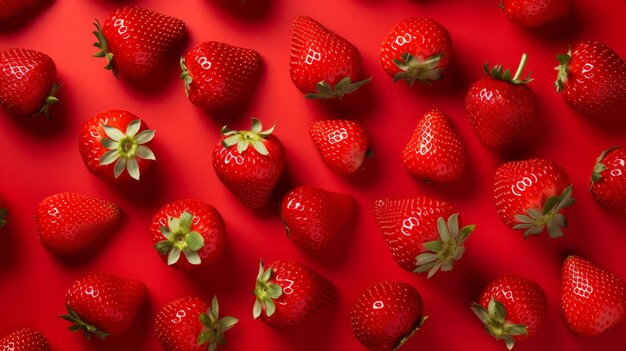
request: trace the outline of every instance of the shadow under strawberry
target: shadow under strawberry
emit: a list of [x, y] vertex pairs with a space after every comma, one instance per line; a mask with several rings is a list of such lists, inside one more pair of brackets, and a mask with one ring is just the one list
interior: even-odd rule
[[352, 93], [344, 95], [340, 100], [339, 98], [315, 100], [303, 98], [310, 107], [321, 112], [316, 114], [322, 119], [352, 116], [362, 120], [365, 117], [370, 117], [376, 115], [378, 101], [372, 85], [372, 81]]
[[[70, 130], [69, 116], [74, 116], [77, 114], [72, 111], [72, 106], [69, 102], [72, 94], [68, 92], [68, 87], [61, 85], [57, 96], [60, 102], [50, 105], [49, 110], [49, 117], [41, 113], [33, 116], [25, 117], [12, 117], [15, 122], [21, 129], [39, 139], [52, 138], [68, 134]], [[59, 78], [58, 82], [63, 82], [62, 78]]]
[[22, 239], [15, 231], [15, 223], [13, 223], [15, 216], [10, 216], [7, 224], [0, 229], [0, 275], [5, 271], [10, 271], [18, 267], [23, 256], [19, 254], [24, 251], [22, 249], [23, 244]]
[[535, 154], [536, 150], [542, 149], [545, 145], [545, 143], [551, 141], [549, 135], [551, 131], [555, 132], [559, 128], [554, 123], [550, 116], [546, 114], [545, 110], [540, 105], [537, 111], [537, 115], [532, 125], [527, 129], [525, 133], [521, 134], [517, 142], [513, 144], [509, 147], [500, 151], [492, 150], [491, 151], [498, 154], [499, 158], [503, 162], [511, 160], [516, 160], [532, 158]]
[[0, 21], [0, 35], [4, 34], [8, 34], [19, 31], [24, 28], [33, 20], [41, 15], [55, 0], [40, 0], [39, 2], [31, 7], [26, 9], [12, 17], [4, 21]]
[[401, 80], [397, 81], [395, 85], [403, 86], [398, 89], [408, 89], [409, 92], [416, 95], [422, 99], [428, 99], [429, 96], [435, 95], [448, 96], [457, 94], [464, 94], [467, 90], [470, 84], [470, 82], [465, 73], [459, 64], [457, 58], [453, 57], [444, 71], [443, 71], [441, 80], [432, 82], [432, 84], [428, 84], [417, 82], [411, 86]]
[[275, 2], [274, 0], [204, 0], [211, 3], [211, 5], [229, 15], [239, 17], [247, 22], [252, 21], [262, 21], [270, 14]]
[[599, 115], [594, 116], [590, 115], [585, 115], [575, 111], [576, 117], [581, 119], [592, 128], [596, 128], [601, 130], [603, 134], [607, 135], [616, 136], [622, 135], [626, 130], [626, 100], [623, 100], [608, 111]]
[[[384, 158], [384, 155], [376, 155], [376, 145], [372, 146], [372, 140], [370, 139], [370, 149], [373, 153], [372, 157], [366, 157], [360, 169], [350, 175], [346, 176], [335, 174], [335, 176], [341, 178], [343, 182], [360, 188], [370, 188], [374, 186], [379, 182], [382, 181], [380, 177], [381, 163], [381, 158]], [[322, 162], [320, 159], [320, 167], [325, 167]]]
[[580, 15], [580, 11], [574, 1], [571, 12], [563, 17], [534, 28], [521, 28], [521, 30], [527, 30], [530, 34], [534, 36], [534, 39], [562, 44], [565, 39], [573, 43], [578, 38], [580, 33], [584, 32], [585, 26], [584, 16]]

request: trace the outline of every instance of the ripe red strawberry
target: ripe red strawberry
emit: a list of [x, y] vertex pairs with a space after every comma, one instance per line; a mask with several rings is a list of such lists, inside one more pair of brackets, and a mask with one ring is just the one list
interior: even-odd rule
[[305, 98], [316, 99], [342, 98], [346, 94], [353, 92], [370, 81], [371, 77], [362, 81], [362, 67], [361, 56], [357, 48], [345, 39], [330, 31], [312, 18], [305, 16], [300, 16], [294, 20], [291, 48], [290, 72], [292, 80], [298, 89], [305, 94]]
[[309, 268], [298, 262], [286, 260], [275, 261], [265, 270], [262, 259], [254, 292], [256, 296], [253, 311], [253, 315], [255, 319], [260, 317], [268, 325], [274, 328], [291, 328], [299, 325], [309, 318], [312, 314], [326, 305], [335, 297], [335, 287], [331, 282]]
[[220, 318], [217, 297], [213, 298], [211, 307], [202, 299], [195, 297], [185, 297], [174, 300], [163, 307], [156, 316], [155, 323], [155, 331], [165, 351], [215, 351], [220, 346], [224, 345], [226, 341], [224, 333], [230, 329], [237, 323], [238, 319], [231, 316]]
[[8, 217], [9, 213], [6, 205], [3, 199], [1, 197], [0, 199], [0, 228], [4, 227], [6, 225], [8, 221]]
[[29, 116], [42, 113], [48, 117], [49, 111], [49, 106], [59, 102], [56, 95], [60, 85], [57, 81], [56, 68], [55, 64], [49, 56], [36, 50], [15, 48], [11, 49], [0, 50], [0, 105], [12, 115], [21, 116]]
[[109, 234], [120, 221], [121, 215], [120, 209], [112, 202], [70, 192], [52, 195], [45, 198], [39, 204], [35, 216], [35, 220], [40, 242], [49, 251], [56, 254], [75, 254], [90, 248], [99, 243], [99, 241]]
[[7, 335], [0, 339], [0, 350], [5, 351], [50, 351], [50, 347], [48, 342], [44, 335], [37, 331], [28, 328], [24, 328], [15, 331]]
[[155, 134], [155, 130], [149, 130], [147, 125], [143, 120], [127, 111], [119, 110], [107, 110], [93, 116], [84, 123], [80, 131], [79, 140], [79, 151], [88, 170], [94, 175], [108, 182], [115, 183], [126, 181], [132, 178], [136, 180], [140, 180], [140, 174], [148, 168], [155, 159], [155, 156], [149, 147]]
[[506, 14], [513, 22], [526, 27], [535, 27], [560, 18], [568, 14], [572, 8], [572, 0], [534, 0], [530, 1], [526, 0], [502, 0], [500, 7], [504, 10]]
[[386, 35], [381, 45], [379, 54], [381, 63], [385, 71], [392, 77], [394, 81], [403, 80], [411, 86], [416, 82], [430, 84], [434, 80], [440, 80], [443, 72], [450, 62], [453, 53], [451, 37], [447, 29], [438, 22], [429, 18], [419, 18], [411, 17], [398, 22]]
[[547, 300], [544, 292], [540, 285], [529, 279], [516, 276], [506, 275], [491, 281], [482, 292], [479, 302], [471, 305], [472, 310], [484, 325], [487, 333], [499, 340], [504, 340], [507, 347], [510, 351], [517, 340], [523, 340], [536, 334], [547, 316]]
[[565, 322], [572, 331], [583, 336], [598, 336], [622, 322], [626, 319], [626, 283], [614, 275], [594, 265], [579, 256], [570, 256], [564, 260], [562, 275], [561, 310]]
[[314, 122], [309, 129], [309, 133], [325, 165], [332, 170], [342, 175], [348, 175], [357, 171], [362, 165], [365, 157], [372, 155], [368, 149], [369, 145], [369, 139], [365, 130], [360, 123], [348, 120], [323, 120]]
[[590, 190], [595, 200], [604, 207], [614, 211], [626, 214], [626, 149], [623, 147], [613, 147], [603, 152], [597, 159], [591, 179], [591, 186]]
[[464, 242], [475, 229], [474, 224], [459, 228], [458, 212], [449, 203], [426, 197], [417, 197], [408, 199], [391, 199], [385, 198], [373, 202], [370, 207], [373, 216], [382, 231], [386, 241], [396, 262], [405, 270], [416, 273], [424, 273], [428, 271], [428, 278], [432, 277], [438, 270], [449, 271], [453, 268], [454, 261], [460, 259], [465, 251]]
[[498, 213], [505, 224], [515, 230], [524, 230], [524, 237], [541, 234], [546, 228], [548, 235], [552, 238], [564, 236], [562, 229], [567, 227], [566, 217], [561, 213], [563, 209], [573, 204], [575, 201], [572, 197], [572, 186], [565, 171], [561, 166], [550, 160], [536, 158], [528, 160], [507, 162], [498, 167], [495, 177], [494, 186], [494, 197]]
[[[605, 44], [595, 41], [584, 41], [577, 44], [565, 54], [556, 55], [559, 64], [555, 69], [559, 72], [555, 84], [557, 91], [562, 93], [567, 104], [576, 111], [589, 115], [599, 115], [614, 112], [610, 110], [626, 99], [626, 62]], [[623, 110], [615, 113], [615, 118], [624, 120]]]
[[[172, 202], [161, 208], [152, 219], [150, 230], [152, 241], [163, 260], [169, 265], [175, 268], [186, 269], [208, 265], [216, 261], [223, 253], [226, 239], [224, 222], [219, 212], [210, 204], [196, 200], [187, 199]], [[180, 259], [181, 253], [184, 255], [184, 259]]]
[[237, 103], [241, 103], [254, 80], [259, 76], [261, 69], [261, 58], [258, 52], [251, 49], [235, 47], [221, 42], [209, 41], [198, 45], [189, 51], [180, 61], [182, 72], [181, 78], [185, 83], [185, 92], [192, 103], [202, 108], [210, 110], [217, 109]]
[[403, 282], [389, 281], [384, 281], [373, 285], [363, 291], [352, 306], [351, 313], [351, 322], [353, 333], [362, 345], [371, 350], [380, 351], [388, 351], [397, 350], [421, 328], [427, 317], [423, 315], [423, 301], [418, 291], [412, 286]]
[[473, 83], [466, 94], [465, 103], [465, 108], [475, 133], [483, 146], [493, 149], [505, 149], [518, 144], [519, 140], [526, 134], [536, 119], [537, 111], [537, 103], [534, 93], [526, 84], [533, 80], [530, 75], [521, 80], [521, 75], [526, 63], [527, 55], [524, 53], [514, 77], [508, 69], [503, 72], [502, 65], [496, 65], [489, 71], [488, 64], [485, 62], [485, 71], [489, 77], [484, 78]]
[[130, 327], [147, 294], [147, 288], [143, 283], [137, 280], [100, 273], [86, 275], [74, 282], [67, 292], [65, 299], [68, 314], [59, 316], [71, 322], [70, 331], [82, 330], [85, 336], [89, 339], [92, 334], [102, 339], [110, 335], [117, 335], [122, 333]]
[[15, 18], [15, 17], [25, 13], [30, 10], [41, 6], [50, 1], [51, 0], [2, 0], [0, 3], [0, 21], [3, 21]]
[[466, 148], [463, 142], [444, 114], [438, 110], [432, 110], [424, 115], [418, 124], [410, 140], [403, 150], [402, 161], [404, 168], [414, 177], [435, 183], [446, 183], [457, 179], [464, 170], [467, 164]]
[[106, 69], [111, 70], [116, 78], [118, 73], [127, 78], [141, 78], [151, 73], [163, 60], [167, 55], [177, 48], [186, 34], [185, 24], [182, 20], [145, 9], [136, 7], [121, 7], [109, 15], [102, 27], [97, 20], [94, 24], [97, 30], [93, 32], [98, 41], [93, 45], [102, 50], [92, 56], [106, 58], [107, 62]]
[[350, 195], [328, 191], [310, 186], [302, 186], [293, 189], [286, 194], [281, 201], [281, 214], [290, 240], [297, 246], [303, 249], [314, 250], [319, 250], [327, 247], [338, 234], [347, 221], [352, 217], [356, 206], [354, 198]]
[[265, 205], [269, 198], [285, 167], [285, 154], [284, 149], [279, 139], [272, 134], [276, 126], [262, 132], [262, 126], [259, 120], [253, 117], [251, 130], [234, 131], [225, 126], [220, 130], [223, 136], [213, 149], [213, 167], [219, 179], [235, 196], [241, 203], [252, 208], [259, 208]]

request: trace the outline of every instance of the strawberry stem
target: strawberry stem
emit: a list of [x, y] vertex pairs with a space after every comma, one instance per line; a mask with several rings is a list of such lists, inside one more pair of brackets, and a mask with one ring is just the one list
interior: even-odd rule
[[100, 142], [108, 151], [100, 157], [99, 165], [107, 165], [116, 162], [114, 168], [114, 175], [116, 179], [126, 170], [133, 179], [140, 180], [140, 172], [137, 158], [151, 160], [156, 160], [154, 153], [144, 144], [152, 140], [155, 134], [155, 130], [144, 130], [138, 134], [141, 124], [141, 120], [137, 119], [130, 122], [127, 127], [125, 133], [116, 128], [105, 125], [102, 126], [107, 137], [100, 138]]
[[504, 340], [506, 345], [509, 350], [513, 348], [515, 341], [514, 336], [528, 335], [527, 326], [520, 324], [516, 324], [512, 323], [506, 319], [507, 311], [503, 304], [495, 299], [493, 295], [492, 295], [487, 308], [477, 303], [472, 303], [470, 308], [481, 321], [484, 325], [486, 332], [496, 338], [496, 340]]
[[72, 324], [68, 329], [75, 332], [82, 329], [84, 336], [89, 340], [93, 334], [94, 335], [103, 340], [111, 334], [104, 331], [100, 330], [95, 326], [91, 325], [86, 322], [67, 304], [66, 306], [68, 313], [64, 315], [60, 315], [61, 318], [66, 320], [72, 323]]
[[572, 192], [573, 186], [571, 185], [564, 189], [560, 195], [556, 195], [549, 198], [544, 202], [542, 212], [534, 208], [529, 208], [526, 215], [516, 215], [515, 218], [520, 222], [512, 228], [518, 230], [525, 230], [524, 235], [526, 239], [530, 235], [537, 235], [541, 233], [546, 229], [550, 238], [560, 237], [564, 235], [562, 229], [567, 227], [567, 222], [565, 216], [560, 213], [564, 208], [572, 205], [575, 201], [572, 197]]
[[273, 133], [276, 127], [276, 121], [270, 129], [263, 131], [261, 122], [257, 118], [252, 118], [251, 130], [245, 130], [237, 131], [229, 129], [226, 125], [222, 127], [221, 134], [227, 137], [222, 140], [222, 144], [226, 149], [236, 145], [238, 153], [241, 154], [251, 145], [259, 154], [267, 156], [269, 152], [265, 146], [264, 141], [267, 137]]
[[173, 217], [168, 217], [168, 227], [162, 226], [160, 228], [161, 233], [166, 239], [158, 242], [154, 247], [161, 255], [168, 255], [167, 264], [171, 265], [175, 264], [179, 259], [182, 252], [189, 263], [193, 265], [199, 265], [201, 261], [198, 251], [205, 246], [204, 239], [200, 233], [191, 230], [194, 217], [192, 213], [184, 211], [179, 218]]
[[405, 336], [400, 340], [396, 347], [394, 347], [393, 351], [399, 350], [409, 339], [415, 335], [415, 333], [421, 329], [428, 316], [422, 316], [417, 320], [415, 325], [413, 329]]
[[557, 78], [554, 84], [555, 87], [558, 93], [565, 89], [565, 84], [568, 79], [569, 63], [571, 59], [572, 53], [571, 45], [566, 54], [559, 54], [556, 56], [559, 63], [560, 64], [554, 68], [557, 70]]
[[233, 327], [239, 321], [237, 318], [230, 316], [219, 318], [219, 307], [217, 297], [214, 295], [211, 306], [206, 313], [201, 313], [199, 319], [204, 328], [202, 330], [198, 335], [197, 341], [199, 345], [209, 344], [207, 350], [216, 350], [220, 346], [225, 344], [226, 340], [224, 336], [224, 333]]
[[523, 79], [521, 79], [521, 76], [526, 64], [528, 56], [526, 53], [523, 53], [515, 75], [511, 77], [511, 73], [509, 69], [503, 71], [503, 67], [501, 64], [493, 66], [490, 70], [488, 62], [485, 62], [484, 67], [485, 73], [494, 79], [499, 80], [505, 81], [512, 84], [526, 84], [534, 80], [531, 76], [531, 72]]
[[256, 285], [254, 292], [256, 298], [253, 310], [253, 316], [255, 320], [261, 315], [264, 309], [268, 317], [272, 316], [275, 312], [276, 306], [273, 300], [278, 298], [283, 294], [283, 290], [278, 284], [269, 282], [274, 273], [272, 268], [265, 270], [264, 267], [263, 260], [261, 259]]
[[307, 99], [326, 99], [337, 98], [342, 99], [344, 95], [351, 93], [355, 91], [372, 80], [373, 76], [368, 78], [354, 83], [352, 83], [350, 78], [346, 76], [347, 77], [342, 78], [333, 88], [327, 81], [321, 81], [316, 84], [317, 93], [309, 93], [304, 96]]
[[417, 81], [430, 85], [435, 80], [440, 80], [441, 78], [442, 68], [435, 68], [439, 66], [444, 54], [437, 54], [427, 58], [417, 57], [407, 52], [402, 54], [400, 59], [393, 59], [394, 64], [402, 71], [398, 73], [393, 77], [394, 84], [401, 79], [411, 86]]
[[591, 183], [589, 191], [593, 191], [592, 190], [594, 184], [602, 179], [602, 177], [601, 173], [607, 169], [606, 165], [602, 163], [603, 160], [609, 152], [615, 149], [619, 148], [619, 146], [615, 146], [608, 149], [604, 150], [596, 160], [596, 164], [594, 165], [594, 169], [591, 178]]
[[118, 78], [117, 71], [113, 63], [113, 55], [108, 49], [108, 43], [102, 32], [102, 28], [98, 20], [96, 18], [94, 24], [96, 30], [92, 32], [96, 37], [98, 41], [92, 44], [97, 48], [101, 50], [91, 56], [96, 57], [103, 57], [107, 59], [107, 64], [104, 69], [111, 70], [115, 78]]

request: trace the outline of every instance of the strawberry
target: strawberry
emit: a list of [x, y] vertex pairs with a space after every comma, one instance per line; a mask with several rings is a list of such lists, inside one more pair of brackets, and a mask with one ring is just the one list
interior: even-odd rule
[[342, 175], [348, 175], [354, 173], [361, 167], [366, 156], [371, 157], [372, 153], [368, 150], [369, 144], [368, 136], [365, 130], [361, 124], [357, 122], [348, 120], [324, 120], [314, 122], [309, 129], [309, 133], [325, 165], [333, 171]]
[[351, 310], [351, 322], [353, 333], [362, 345], [371, 350], [380, 351], [388, 351], [397, 350], [421, 328], [427, 317], [423, 315], [423, 301], [418, 291], [412, 286], [403, 282], [389, 281], [384, 281], [373, 285], [363, 291], [354, 303]]
[[547, 316], [547, 300], [544, 292], [540, 285], [529, 279], [516, 276], [506, 275], [494, 280], [487, 285], [481, 295], [479, 302], [471, 305], [472, 310], [484, 325], [486, 332], [498, 340], [503, 340], [510, 351], [517, 340], [523, 340], [536, 334]]
[[[566, 54], [557, 55], [558, 65], [555, 69], [559, 72], [555, 84], [557, 91], [562, 93], [567, 104], [575, 110], [583, 114], [595, 116], [610, 113], [611, 109], [626, 99], [626, 62], [605, 44], [595, 41], [583, 41], [570, 48]], [[623, 120], [623, 110], [615, 112], [616, 118]]]
[[402, 161], [404, 168], [414, 177], [431, 182], [446, 183], [457, 179], [464, 170], [467, 164], [466, 147], [446, 116], [440, 110], [432, 110], [424, 115], [418, 124], [410, 140], [403, 150]]
[[438, 270], [449, 271], [453, 268], [454, 261], [460, 259], [465, 251], [464, 242], [475, 229], [474, 224], [459, 228], [458, 212], [449, 203], [426, 197], [418, 197], [408, 199], [380, 199], [373, 202], [370, 207], [371, 213], [382, 231], [386, 241], [396, 262], [405, 270], [415, 273], [423, 273], [428, 272], [428, 278], [432, 277]]
[[267, 202], [285, 167], [285, 152], [280, 140], [272, 134], [276, 126], [262, 132], [262, 123], [253, 117], [251, 130], [234, 131], [225, 126], [220, 130], [223, 136], [213, 149], [213, 167], [219, 179], [235, 196], [241, 203], [252, 208], [260, 208]]
[[592, 264], [583, 258], [576, 256], [569, 256], [564, 262], [562, 272], [561, 311], [566, 324], [575, 333], [584, 336], [598, 336], [622, 322], [626, 319], [626, 283], [614, 275]]
[[590, 190], [595, 200], [604, 207], [626, 215], [626, 149], [623, 147], [613, 147], [606, 150], [597, 158], [591, 179], [591, 186]]
[[166, 56], [180, 45], [186, 34], [185, 24], [182, 20], [138, 7], [121, 7], [109, 15], [102, 26], [97, 20], [94, 24], [97, 30], [93, 32], [98, 41], [93, 44], [101, 50], [92, 56], [97, 57], [104, 57], [107, 61], [106, 69], [111, 71], [116, 78], [118, 73], [127, 78], [141, 78], [151, 73], [159, 66]]
[[35, 9], [49, 2], [49, 0], [2, 0], [0, 3], [0, 21], [3, 21], [13, 19], [33, 9]]
[[50, 351], [50, 347], [46, 337], [39, 332], [28, 328], [22, 328], [7, 335], [0, 339], [0, 350], [5, 351]]
[[[152, 241], [163, 260], [169, 265], [175, 268], [186, 269], [208, 265], [216, 261], [224, 251], [225, 243], [225, 226], [221, 215], [214, 207], [207, 203], [201, 201], [187, 199], [172, 202], [161, 208], [152, 219], [150, 230]], [[180, 260], [181, 252], [185, 255], [185, 259]]]
[[309, 99], [320, 99], [341, 98], [345, 95], [353, 92], [370, 81], [371, 77], [360, 81], [362, 68], [361, 56], [357, 48], [345, 39], [330, 31], [315, 20], [306, 16], [301, 16], [294, 19], [291, 49], [290, 74], [292, 80], [297, 88]]
[[353, 215], [356, 204], [354, 198], [350, 195], [328, 191], [310, 186], [302, 186], [293, 189], [284, 196], [281, 202], [281, 214], [290, 240], [298, 247], [309, 250], [319, 250], [327, 247], [340, 231], [345, 224]]
[[505, 12], [508, 18], [517, 24], [527, 27], [535, 27], [555, 20], [565, 16], [572, 10], [572, 0], [534, 0], [530, 1], [526, 0], [502, 0], [500, 6]]
[[493, 149], [506, 149], [517, 144], [524, 134], [529, 131], [537, 117], [537, 105], [536, 98], [533, 92], [526, 84], [533, 80], [529, 74], [525, 79], [520, 78], [526, 63], [527, 55], [523, 54], [518, 69], [513, 77], [508, 69], [503, 72], [502, 65], [495, 65], [490, 72], [486, 62], [484, 68], [489, 77], [484, 78], [473, 83], [466, 94], [465, 103], [465, 108], [475, 133], [483, 146]]
[[3, 199], [1, 197], [0, 200], [0, 228], [4, 227], [7, 224], [8, 220], [9, 212], [5, 203]]
[[47, 55], [41, 52], [28, 49], [15, 48], [11, 49], [0, 50], [0, 105], [12, 115], [21, 116], [29, 116], [39, 114], [49, 115], [49, 106], [59, 102], [56, 95], [60, 85], [57, 81], [56, 67], [54, 61]]
[[495, 177], [494, 186], [494, 197], [498, 213], [505, 224], [514, 230], [524, 230], [524, 237], [541, 234], [546, 228], [548, 235], [552, 238], [564, 236], [562, 229], [567, 227], [566, 217], [561, 213], [566, 207], [572, 205], [575, 201], [572, 197], [572, 186], [566, 173], [561, 166], [550, 160], [536, 158], [528, 160], [507, 162], [498, 167]]
[[84, 123], [80, 131], [79, 142], [79, 151], [88, 170], [94, 175], [108, 182], [115, 183], [129, 180], [131, 178], [139, 180], [141, 175], [151, 164], [150, 160], [155, 161], [155, 156], [149, 147], [155, 134], [155, 130], [149, 130], [147, 125], [143, 120], [127, 111], [119, 110], [107, 110], [93, 116]]
[[215, 351], [219, 346], [224, 345], [226, 341], [224, 333], [230, 329], [237, 323], [239, 319], [229, 316], [220, 318], [217, 297], [213, 298], [211, 307], [202, 299], [195, 297], [185, 297], [174, 300], [163, 307], [155, 317], [155, 331], [165, 351]]
[[68, 329], [75, 331], [82, 330], [85, 336], [89, 339], [92, 334], [102, 339], [110, 335], [118, 335], [129, 329], [147, 295], [147, 288], [141, 281], [101, 273], [87, 274], [74, 282], [67, 292], [65, 299], [68, 314], [59, 316], [73, 324]]
[[75, 193], [67, 192], [48, 196], [39, 203], [34, 217], [40, 242], [50, 252], [62, 255], [79, 253], [94, 246], [105, 237], [120, 223], [121, 217], [120, 209], [112, 202]]
[[433, 81], [441, 79], [443, 70], [447, 67], [452, 57], [452, 43], [450, 35], [446, 28], [436, 21], [429, 18], [419, 18], [411, 17], [398, 22], [386, 35], [381, 45], [379, 55], [381, 63], [385, 71], [392, 77], [394, 82], [404, 80], [407, 84], [412, 85], [417, 82], [429, 84]]
[[275, 261], [265, 269], [262, 259], [254, 292], [256, 296], [252, 315], [256, 319], [260, 317], [268, 325], [274, 328], [291, 328], [299, 325], [309, 318], [313, 313], [327, 305], [335, 296], [335, 288], [333, 284], [317, 273], [299, 262], [284, 260]]
[[221, 42], [209, 41], [198, 45], [189, 51], [180, 61], [182, 71], [181, 78], [184, 82], [186, 95], [192, 103], [204, 109], [211, 110], [242, 102], [252, 83], [259, 76], [261, 69], [261, 58], [258, 52], [254, 50], [232, 46]]

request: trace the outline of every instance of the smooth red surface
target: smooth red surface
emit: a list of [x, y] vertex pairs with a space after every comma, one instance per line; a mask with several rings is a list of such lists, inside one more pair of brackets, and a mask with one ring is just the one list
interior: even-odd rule
[[[568, 330], [559, 314], [560, 266], [566, 254], [576, 253], [626, 279], [623, 250], [626, 246], [626, 220], [601, 209], [586, 190], [595, 159], [603, 149], [626, 142], [625, 130], [600, 128], [569, 109], [553, 88], [555, 56], [579, 39], [602, 40], [626, 58], [626, 6], [622, 0], [577, 0], [572, 16], [547, 28], [528, 30], [511, 23], [498, 7], [498, 1], [320, 0], [314, 2], [269, 0], [260, 15], [243, 16], [209, 0], [172, 1], [168, 0], [109, 1], [101, 0], [58, 0], [23, 25], [0, 34], [0, 47], [26, 47], [46, 52], [55, 60], [63, 86], [60, 95], [63, 103], [53, 112], [59, 122], [36, 129], [37, 121], [21, 122], [0, 111], [0, 191], [10, 205], [12, 223], [0, 232], [0, 335], [4, 335], [19, 327], [32, 327], [45, 333], [54, 350], [161, 350], [153, 328], [153, 317], [160, 307], [181, 296], [219, 297], [221, 313], [238, 316], [242, 322], [227, 333], [228, 344], [223, 350], [362, 350], [350, 329], [349, 310], [362, 289], [384, 279], [400, 279], [419, 288], [429, 320], [403, 350], [505, 350], [486, 334], [468, 307], [492, 278], [507, 273], [533, 278], [545, 289], [549, 304], [547, 323], [533, 339], [517, 344], [516, 350], [616, 350], [623, 346], [624, 324], [598, 338], [580, 338]], [[194, 107], [185, 97], [175, 56], [155, 84], [136, 84], [114, 79], [101, 59], [93, 58], [92, 18], [103, 19], [121, 3], [131, 3], [184, 19], [190, 34], [186, 48], [209, 39], [257, 49], [263, 57], [264, 75], [251, 102], [232, 117], [213, 116]], [[258, 116], [266, 125], [278, 120], [277, 134], [287, 149], [287, 171], [277, 193], [283, 193], [295, 185], [308, 184], [355, 195], [358, 202], [358, 213], [326, 255], [316, 256], [300, 251], [286, 239], [276, 206], [255, 213], [239, 204], [217, 180], [209, 158], [224, 120], [237, 129], [249, 126], [249, 116]], [[460, 211], [463, 223], [477, 223], [477, 230], [467, 242], [467, 253], [451, 273], [440, 273], [430, 281], [404, 271], [394, 262], [378, 228], [368, 212], [368, 205], [378, 197], [428, 195], [452, 202]], [[481, 77], [484, 60], [516, 67], [522, 51], [529, 53], [528, 69], [533, 71], [535, 79], [530, 85], [538, 97], [542, 126], [536, 130], [536, 143], [515, 154], [501, 155], [483, 148], [473, 134], [463, 108], [464, 94], [470, 83]], [[544, 236], [525, 239], [502, 224], [495, 210], [492, 195], [493, 176], [497, 165], [505, 160], [535, 157], [549, 157], [562, 165], [571, 177], [577, 202], [568, 212], [570, 226], [564, 239], [551, 240]], [[357, 95], [347, 97], [340, 109], [304, 99], [288, 77], [291, 20], [299, 15], [309, 15], [355, 44], [362, 53], [366, 74], [374, 76], [373, 82]], [[157, 160], [152, 175], [139, 184], [112, 187], [88, 173], [78, 153], [78, 131], [84, 119], [109, 108], [124, 108], [146, 120], [157, 132], [153, 145]], [[46, 252], [38, 241], [32, 216], [38, 202], [51, 193], [76, 191], [116, 202], [124, 210], [125, 224], [107, 243], [87, 257], [62, 260]], [[253, 289], [260, 256], [268, 262], [280, 258], [301, 260], [333, 281], [338, 287], [338, 299], [298, 330], [278, 331], [252, 319]], [[131, 330], [122, 336], [88, 342], [67, 330], [67, 323], [56, 316], [64, 311], [64, 293], [73, 281], [88, 272], [105, 272], [141, 279], [149, 288], [149, 300]], [[225, 218], [228, 241], [225, 255], [213, 266], [194, 272], [179, 272], [167, 267], [153, 250], [148, 230], [151, 216], [167, 202], [188, 197], [209, 201]], [[393, 84], [378, 62], [378, 47], [387, 30], [406, 16], [430, 16], [441, 22], [451, 33], [456, 55], [444, 81], [427, 88]], [[462, 180], [446, 186], [428, 185], [410, 178], [400, 163], [401, 152], [420, 116], [433, 107], [446, 112], [468, 146], [470, 167]], [[376, 156], [357, 177], [344, 178], [333, 173], [324, 166], [307, 134], [312, 121], [332, 117], [346, 117], [361, 120], [370, 133]]]

